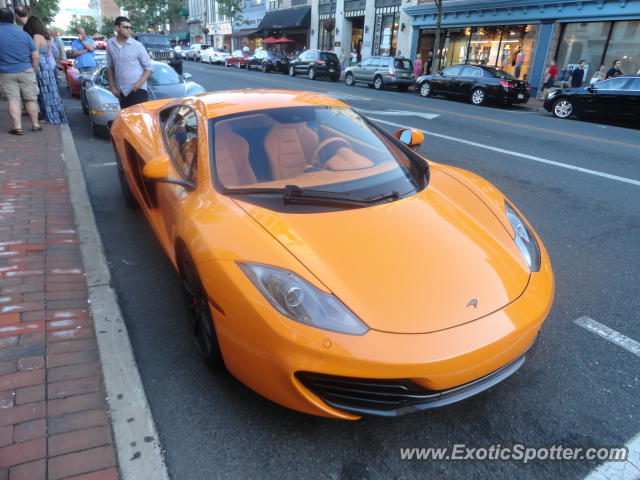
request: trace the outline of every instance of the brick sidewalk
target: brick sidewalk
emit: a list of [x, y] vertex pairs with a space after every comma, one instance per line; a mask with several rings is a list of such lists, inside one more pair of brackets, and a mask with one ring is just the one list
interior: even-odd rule
[[25, 117], [25, 135], [21, 137], [6, 134], [9, 122], [5, 104], [0, 104], [0, 271], [0, 480], [55, 480], [60, 479], [109, 480], [118, 478], [117, 460], [106, 402], [93, 322], [88, 306], [88, 295], [72, 205], [69, 196], [59, 127], [43, 124], [43, 131], [35, 134], [29, 131], [30, 124]]

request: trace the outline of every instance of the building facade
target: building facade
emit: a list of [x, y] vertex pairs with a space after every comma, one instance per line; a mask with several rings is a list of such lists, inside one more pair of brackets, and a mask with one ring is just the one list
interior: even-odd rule
[[355, 51], [359, 59], [374, 55], [408, 55], [411, 48], [412, 33], [411, 23], [412, 17], [403, 10], [416, 4], [416, 0], [313, 0], [311, 22], [311, 44], [313, 48], [334, 51], [343, 61], [348, 58], [351, 52]]
[[270, 48], [276, 48], [284, 52], [291, 53], [309, 48], [311, 26], [310, 22], [311, 14], [311, 0], [266, 0], [266, 9], [264, 17], [258, 27], [264, 38], [272, 37], [275, 38], [285, 38], [291, 42]]
[[[609, 69], [615, 59], [622, 60], [622, 73], [634, 74], [640, 70], [640, 0], [486, 0], [482, 1], [460, 0], [444, 1], [440, 54], [436, 56], [433, 70], [457, 63], [478, 63], [497, 67], [530, 82], [533, 94], [537, 93], [549, 62], [555, 60], [561, 72], [566, 72], [581, 60], [587, 60], [586, 80], [603, 64]], [[420, 52], [424, 59], [434, 47], [437, 12], [432, 0], [420, 0], [420, 4], [404, 9], [412, 19], [411, 58]]]
[[242, 7], [242, 14], [241, 18], [235, 21], [233, 25], [232, 38], [232, 46], [233, 50], [238, 50], [246, 47], [253, 51], [257, 48], [262, 47], [262, 34], [258, 27], [264, 18], [266, 9], [265, 0], [244, 0]]
[[230, 51], [231, 47], [232, 26], [230, 20], [226, 17], [218, 13], [218, 2], [215, 0], [189, 0], [189, 14], [187, 22], [189, 33], [189, 39], [191, 43], [206, 43], [221, 49], [225, 47]]

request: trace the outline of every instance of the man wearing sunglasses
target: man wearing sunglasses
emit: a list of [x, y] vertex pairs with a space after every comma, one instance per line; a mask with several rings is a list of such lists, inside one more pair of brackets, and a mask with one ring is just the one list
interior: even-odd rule
[[119, 99], [121, 108], [125, 108], [148, 101], [147, 81], [153, 70], [151, 60], [143, 44], [132, 38], [132, 28], [130, 20], [125, 17], [121, 16], [116, 18], [115, 25], [116, 36], [109, 39], [107, 43], [107, 71], [111, 92]]

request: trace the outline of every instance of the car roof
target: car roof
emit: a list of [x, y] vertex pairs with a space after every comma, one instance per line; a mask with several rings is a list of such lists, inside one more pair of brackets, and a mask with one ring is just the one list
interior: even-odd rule
[[193, 97], [188, 97], [179, 101], [184, 104], [192, 104], [196, 108], [206, 113], [208, 119], [239, 113], [276, 108], [311, 106], [323, 106], [348, 107], [343, 102], [328, 96], [312, 92], [289, 90], [280, 90], [266, 89], [262, 90], [249, 89], [245, 90], [222, 91], [199, 94]]

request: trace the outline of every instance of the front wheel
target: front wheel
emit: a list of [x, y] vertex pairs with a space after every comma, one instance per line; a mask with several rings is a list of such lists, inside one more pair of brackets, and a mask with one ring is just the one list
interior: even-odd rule
[[289, 76], [294, 77], [295, 75], [295, 71], [294, 66], [290, 66], [289, 69]]
[[240, 61], [236, 61], [236, 65], [235, 63], [237, 69], [241, 69], [241, 65]]
[[377, 76], [374, 80], [374, 84], [373, 85], [376, 90], [381, 90], [383, 87], [384, 86], [383, 81], [381, 77]]
[[269, 72], [268, 65], [265, 63], [263, 63], [262, 66], [262, 71], [263, 73], [267, 73]]
[[479, 106], [484, 104], [486, 101], [486, 94], [484, 90], [480, 88], [475, 88], [477, 89], [474, 89], [471, 95], [471, 102], [475, 105]]
[[431, 86], [429, 82], [425, 82], [421, 84], [419, 88], [419, 92], [420, 96], [424, 97], [428, 97], [432, 95], [432, 90]]
[[195, 264], [188, 254], [183, 252], [179, 261], [179, 271], [182, 282], [183, 297], [188, 314], [197, 350], [207, 365], [215, 369], [223, 369], [224, 361], [218, 343], [207, 292], [204, 288], [198, 274]]
[[225, 67], [229, 67], [229, 64], [227, 59], [225, 59], [224, 64]]
[[563, 119], [569, 118], [573, 112], [573, 106], [572, 101], [566, 98], [562, 98], [555, 101], [553, 105], [552, 112], [555, 117]]
[[310, 68], [308, 71], [308, 78], [311, 80], [315, 80], [316, 78], [315, 70], [314, 68]]

